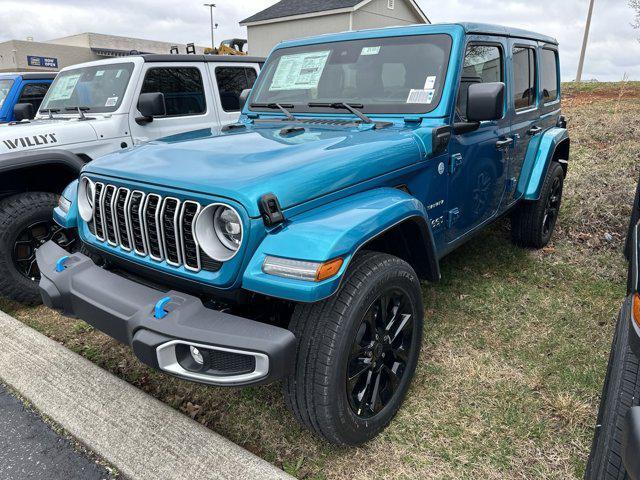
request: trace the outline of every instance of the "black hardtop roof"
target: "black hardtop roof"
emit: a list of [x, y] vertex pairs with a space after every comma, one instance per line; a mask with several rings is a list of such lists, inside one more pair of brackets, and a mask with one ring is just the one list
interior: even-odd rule
[[139, 56], [141, 56], [145, 62], [209, 62], [232, 63], [256, 63], [263, 64], [265, 60], [263, 57], [259, 57], [239, 55], [220, 55], [198, 54], [144, 54]]
[[38, 80], [53, 79], [57, 76], [57, 72], [19, 72], [15, 74], [20, 76], [25, 80]]

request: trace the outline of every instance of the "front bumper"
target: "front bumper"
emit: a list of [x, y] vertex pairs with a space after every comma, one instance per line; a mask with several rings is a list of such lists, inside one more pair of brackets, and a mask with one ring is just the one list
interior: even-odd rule
[[[91, 259], [81, 253], [69, 254], [50, 240], [36, 251], [37, 264], [41, 273], [40, 288], [44, 303], [51, 308], [61, 311], [64, 315], [81, 319], [114, 338], [132, 347], [136, 355], [143, 363], [181, 378], [209, 384], [232, 386], [263, 384], [278, 380], [287, 374], [292, 365], [295, 352], [295, 336], [288, 330], [206, 308], [198, 298], [173, 290], [165, 292], [129, 280], [96, 266]], [[205, 367], [194, 363], [188, 348], [193, 346], [205, 354]], [[59, 260], [69, 255], [63, 262]]]

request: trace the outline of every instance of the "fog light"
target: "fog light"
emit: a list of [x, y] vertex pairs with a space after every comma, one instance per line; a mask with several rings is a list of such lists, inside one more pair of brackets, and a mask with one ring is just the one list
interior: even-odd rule
[[197, 364], [202, 365], [204, 364], [204, 359], [202, 355], [199, 350], [195, 347], [194, 346], [190, 346], [190, 352], [193, 359]]

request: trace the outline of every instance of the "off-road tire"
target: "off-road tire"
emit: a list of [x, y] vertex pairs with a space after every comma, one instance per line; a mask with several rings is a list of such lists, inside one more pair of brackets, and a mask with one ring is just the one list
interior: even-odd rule
[[27, 192], [8, 197], [0, 201], [0, 295], [22, 303], [32, 305], [41, 303], [41, 298], [38, 288], [38, 284], [22, 275], [16, 268], [12, 257], [14, 244], [17, 237], [27, 226], [38, 221], [51, 220], [53, 210], [57, 203], [58, 196], [52, 193], [40, 192]]
[[[297, 419], [311, 431], [329, 442], [340, 445], [359, 445], [376, 436], [388, 425], [397, 412], [405, 396], [415, 371], [421, 345], [423, 322], [423, 308], [420, 284], [415, 271], [404, 261], [391, 255], [373, 252], [363, 252], [356, 256], [349, 267], [339, 291], [326, 300], [311, 304], [300, 304], [296, 306], [289, 328], [296, 335], [297, 349], [294, 369], [283, 383], [284, 396], [287, 404]], [[346, 364], [361, 318], [380, 293], [390, 286], [399, 286], [409, 294], [412, 307], [415, 311], [414, 333], [411, 339], [411, 352], [398, 388], [388, 404], [376, 415], [365, 420], [357, 416], [350, 407], [346, 387]]]
[[628, 322], [631, 315], [630, 299], [626, 299], [618, 319], [612, 343], [608, 366], [601, 397], [592, 447], [588, 461], [585, 476], [585, 480], [617, 480], [628, 479], [621, 457], [622, 449], [621, 445], [622, 433], [627, 413], [632, 406], [637, 406], [640, 396], [640, 362], [630, 348], [629, 341], [629, 327]]
[[525, 201], [520, 204], [511, 215], [511, 226], [512, 240], [516, 245], [527, 248], [539, 249], [545, 247], [549, 242], [553, 233], [557, 217], [556, 215], [552, 225], [548, 232], [545, 232], [544, 223], [545, 215], [553, 184], [557, 178], [560, 182], [560, 197], [557, 209], [559, 213], [560, 208], [564, 175], [564, 171], [561, 165], [557, 162], [553, 161], [550, 165], [546, 174], [541, 191], [540, 198], [536, 201]]

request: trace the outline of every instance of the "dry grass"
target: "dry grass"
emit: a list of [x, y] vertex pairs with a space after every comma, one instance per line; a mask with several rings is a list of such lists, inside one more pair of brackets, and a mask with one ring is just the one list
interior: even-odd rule
[[[141, 366], [129, 350], [81, 322], [65, 319], [43, 307], [27, 308], [0, 301], [0, 306], [21, 320], [169, 404], [300, 478], [427, 478], [431, 479], [468, 478], [581, 478], [589, 447], [615, 316], [624, 294], [625, 268], [621, 251], [638, 171], [640, 104], [640, 84], [598, 84], [566, 89], [565, 109], [572, 139], [572, 153], [563, 209], [554, 244], [541, 252], [522, 251], [509, 244], [507, 226], [502, 223], [447, 257], [442, 263], [444, 280], [440, 284], [423, 286], [427, 311], [426, 336], [419, 369], [407, 400], [395, 421], [378, 439], [359, 449], [346, 449], [327, 446], [300, 428], [287, 412], [277, 385], [243, 389], [210, 388], [176, 380]], [[188, 403], [202, 407], [194, 410]]]

